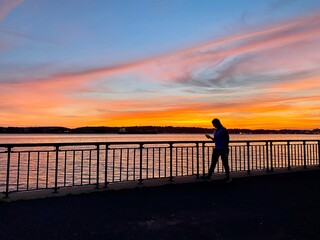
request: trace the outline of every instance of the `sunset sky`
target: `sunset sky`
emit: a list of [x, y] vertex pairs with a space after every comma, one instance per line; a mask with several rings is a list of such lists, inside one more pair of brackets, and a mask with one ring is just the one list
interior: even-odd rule
[[320, 0], [314, 0], [140, 0], [0, 0], [0, 126], [63, 126], [67, 127], [96, 126], [184, 126], [211, 127], [211, 120], [217, 116], [227, 128], [274, 129], [309, 129], [320, 128]]

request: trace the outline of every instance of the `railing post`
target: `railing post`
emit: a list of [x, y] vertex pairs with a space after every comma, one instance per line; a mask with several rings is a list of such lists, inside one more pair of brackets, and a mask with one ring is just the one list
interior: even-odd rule
[[274, 142], [270, 141], [270, 165], [271, 169], [270, 169], [272, 173], [273, 171], [273, 143]]
[[173, 179], [173, 144], [171, 143], [169, 144], [170, 150], [170, 177], [169, 181], [171, 181], [172, 183]]
[[105, 147], [106, 148], [105, 151], [105, 183], [104, 187], [107, 188], [108, 182], [108, 150], [109, 146], [107, 143]]
[[203, 172], [203, 176], [205, 176], [205, 154], [204, 143], [202, 143], [202, 166], [203, 164], [202, 168]]
[[304, 159], [303, 157], [304, 163], [304, 169], [308, 168], [307, 167], [306, 158], [306, 141], [303, 141], [303, 155]]
[[248, 166], [248, 170], [247, 171], [249, 175], [250, 173], [250, 143], [251, 142], [247, 141], [247, 154]]
[[100, 160], [99, 162], [100, 154], [100, 145], [97, 145], [97, 171], [96, 175], [97, 175], [96, 185], [96, 189], [99, 189], [99, 176], [100, 166], [99, 168], [100, 164]]
[[318, 165], [320, 168], [320, 141], [318, 141]]
[[288, 164], [288, 168], [289, 172], [291, 169], [291, 165], [290, 162], [291, 161], [290, 157], [291, 159], [290, 154], [290, 141], [287, 141], [287, 150]]
[[55, 180], [54, 193], [57, 193], [58, 191], [58, 168], [59, 152], [59, 146], [57, 146], [59, 145], [55, 146], [56, 157], [55, 172]]
[[140, 171], [139, 175], [140, 173], [139, 184], [142, 184], [143, 179], [142, 178], [142, 169], [143, 159], [143, 155], [142, 157], [143, 151], [142, 152], [143, 148], [143, 144], [140, 144]]
[[270, 142], [266, 141], [266, 160], [267, 170], [266, 168], [267, 172], [271, 171], [269, 169], [269, 150], [268, 145], [269, 147], [269, 143]]
[[196, 151], [197, 161], [197, 177], [199, 180], [200, 175], [200, 171], [199, 167], [200, 169], [199, 162], [199, 144], [197, 141], [196, 145], [196, 149], [197, 153]]
[[11, 148], [9, 145], [7, 148], [8, 153], [7, 156], [7, 169], [6, 184], [5, 198], [8, 198], [9, 194], [9, 188], [10, 172], [10, 168], [11, 152]]

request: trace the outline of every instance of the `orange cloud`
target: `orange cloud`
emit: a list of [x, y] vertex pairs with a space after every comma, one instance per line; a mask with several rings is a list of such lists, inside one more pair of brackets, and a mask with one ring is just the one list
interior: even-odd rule
[[[165, 55], [152, 57], [138, 61], [95, 69], [58, 74], [40, 79], [35, 77], [19, 82], [0, 82], [0, 123], [4, 125], [61, 125], [71, 127], [90, 125], [105, 125], [112, 126], [155, 125], [196, 126], [211, 127], [210, 120], [214, 117], [222, 118], [226, 126], [233, 128], [315, 128], [320, 119], [320, 114], [316, 107], [320, 105], [319, 92], [319, 47], [318, 40], [320, 36], [320, 15], [313, 15], [260, 30], [228, 37]], [[136, 91], [127, 90], [129, 80]], [[120, 95], [116, 88], [123, 89]], [[136, 90], [141, 87], [145, 92]]]

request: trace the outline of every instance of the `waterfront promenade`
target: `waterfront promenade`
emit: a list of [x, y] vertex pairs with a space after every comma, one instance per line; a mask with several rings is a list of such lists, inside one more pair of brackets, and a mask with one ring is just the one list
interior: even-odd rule
[[316, 169], [265, 175], [254, 174], [234, 178], [233, 182], [226, 184], [220, 180], [209, 182], [199, 181], [181, 184], [168, 184], [161, 186], [116, 190], [69, 196], [9, 202], [0, 202], [0, 212], [2, 219], [0, 223], [0, 240], [17, 239], [183, 239], [320, 239], [320, 169]]

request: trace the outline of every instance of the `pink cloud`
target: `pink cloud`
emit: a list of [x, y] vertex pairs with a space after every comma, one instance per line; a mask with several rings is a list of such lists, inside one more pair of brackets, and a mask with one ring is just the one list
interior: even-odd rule
[[[228, 37], [169, 54], [149, 58], [138, 61], [100, 68], [59, 74], [40, 79], [27, 79], [23, 82], [12, 82], [0, 83], [1, 88], [0, 101], [3, 108], [15, 110], [13, 111], [2, 111], [2, 122], [9, 125], [11, 118], [26, 119], [26, 123], [34, 121], [31, 115], [37, 116], [47, 124], [54, 123], [67, 126], [78, 126], [87, 124], [96, 125], [106, 125], [165, 124], [184, 125], [188, 121], [198, 125], [204, 125], [209, 122], [212, 114], [220, 113], [231, 125], [240, 123], [232, 123], [232, 118], [239, 115], [240, 121], [249, 125], [259, 127], [262, 123], [266, 127], [274, 128], [272, 120], [282, 117], [283, 126], [288, 123], [293, 123], [295, 118], [290, 115], [298, 116], [302, 112], [309, 116], [311, 122], [320, 117], [313, 112], [315, 103], [320, 103], [319, 97], [310, 90], [318, 89], [319, 62], [320, 14], [305, 17], [260, 30]], [[166, 84], [163, 92], [148, 96], [134, 95], [113, 96], [109, 95], [104, 98], [98, 98], [95, 94], [89, 95], [80, 95], [84, 92], [90, 93], [92, 85], [98, 82], [106, 82], [107, 87], [109, 82], [127, 77], [131, 73], [138, 77], [141, 82], [146, 81], [150, 84]], [[214, 96], [208, 92], [196, 95], [188, 94], [183, 87], [196, 92], [198, 88], [206, 90], [219, 89], [224, 95], [223, 99], [216, 91]], [[302, 88], [309, 91], [295, 94], [294, 90]], [[169, 92], [173, 86], [177, 87], [176, 96]], [[228, 87], [239, 87], [246, 92], [234, 90]], [[261, 83], [265, 84], [260, 90], [256, 85]], [[306, 80], [305, 85], [301, 86], [301, 82]], [[254, 125], [254, 119], [258, 124]]]
[[[153, 82], [185, 82], [198, 77], [197, 74], [202, 72], [207, 69], [218, 70], [232, 68], [239, 66], [249, 59], [254, 55], [266, 56], [271, 54], [275, 54], [279, 51], [288, 52], [293, 51], [297, 51], [295, 44], [300, 44], [304, 42], [308, 42], [309, 47], [318, 48], [318, 39], [320, 35], [320, 15], [313, 14], [299, 19], [286, 22], [266, 29], [228, 37], [210, 42], [191, 48], [160, 56], [151, 57], [137, 61], [106, 67], [59, 74], [41, 79], [26, 79], [26, 81], [33, 81], [38, 83], [45, 81], [65, 85], [67, 81], [71, 85], [94, 81], [99, 78], [107, 78], [111, 76], [121, 76], [122, 74], [135, 73], [141, 76], [145, 80]], [[252, 66], [257, 69], [261, 69], [257, 63]], [[242, 68], [241, 71], [246, 72], [246, 68]], [[306, 61], [301, 58], [296, 61]], [[315, 58], [315, 55], [307, 57]], [[231, 70], [229, 74], [233, 74]]]
[[0, 22], [5, 19], [5, 18], [10, 12], [11, 11], [16, 7], [24, 1], [22, 0], [0, 0]]

